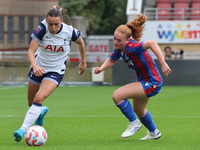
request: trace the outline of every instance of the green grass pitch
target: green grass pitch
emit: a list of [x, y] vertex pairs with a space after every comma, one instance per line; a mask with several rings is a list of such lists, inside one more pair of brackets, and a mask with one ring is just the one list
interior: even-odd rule
[[45, 145], [40, 147], [31, 147], [27, 146], [23, 138], [21, 142], [17, 143], [13, 141], [13, 132], [21, 126], [28, 108], [27, 101], [27, 87], [0, 86], [0, 150], [28, 150], [32, 149], [57, 150], [137, 150], [195, 150], [200, 149], [200, 86], [193, 87], [179, 86], [164, 86], [161, 91], [157, 96], [151, 98], [147, 108], [151, 113], [158, 129], [161, 131], [162, 135], [161, 139], [150, 141], [140, 141], [138, 140], [146, 135], [147, 130], [143, 125], [142, 129], [130, 138], [121, 138], [121, 135], [129, 123], [127, 119], [123, 116], [112, 100], [112, 94], [119, 86], [97, 86], [71, 87], [69, 86], [57, 88], [54, 93], [45, 100], [43, 104], [44, 106], [48, 106], [49, 110], [45, 118], [45, 122], [43, 126], [46, 130], [48, 134], [48, 139]]

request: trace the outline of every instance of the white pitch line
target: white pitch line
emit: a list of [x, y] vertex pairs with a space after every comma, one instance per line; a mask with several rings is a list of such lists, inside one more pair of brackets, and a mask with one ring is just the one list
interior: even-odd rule
[[[125, 117], [122, 115], [47, 115], [46, 117], [52, 118], [54, 117], [69, 118], [112, 118], [121, 117]], [[200, 118], [200, 116], [151, 116], [154, 118]], [[0, 118], [16, 118], [16, 117], [18, 118], [25, 117], [25, 115], [0, 115]]]
[[22, 88], [26, 86], [7, 86], [1, 87], [0, 85], [0, 90], [5, 90], [17, 88]]

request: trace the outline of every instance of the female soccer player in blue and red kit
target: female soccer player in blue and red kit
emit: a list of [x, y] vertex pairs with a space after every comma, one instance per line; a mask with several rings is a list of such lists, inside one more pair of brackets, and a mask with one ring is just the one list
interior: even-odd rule
[[[171, 70], [168, 65], [165, 61], [161, 51], [158, 45], [155, 41], [147, 41], [139, 42], [143, 32], [144, 24], [146, 21], [146, 15], [141, 14], [136, 18], [130, 22], [125, 25], [121, 25], [115, 30], [114, 35], [114, 50], [111, 55], [100, 67], [96, 67], [94, 73], [97, 74], [110, 67], [114, 65], [117, 60], [122, 57], [123, 61], [128, 64], [128, 67], [135, 70], [137, 75], [137, 79], [136, 82], [125, 85], [116, 90], [113, 94], [113, 100], [117, 106], [128, 119], [131, 122], [127, 129], [122, 135], [123, 138], [131, 136], [142, 127], [141, 122], [148, 129], [146, 137], [139, 139], [141, 140], [160, 139], [161, 135], [160, 131], [157, 129], [155, 124], [150, 113], [146, 108], [148, 102], [150, 97], [158, 94], [161, 89], [163, 81], [161, 76], [155, 63], [151, 56], [147, 50], [150, 48], [157, 57], [161, 66], [163, 74], [167, 77]], [[133, 108], [128, 100], [129, 98], [133, 98]], [[139, 117], [140, 121], [137, 118], [136, 115]]]

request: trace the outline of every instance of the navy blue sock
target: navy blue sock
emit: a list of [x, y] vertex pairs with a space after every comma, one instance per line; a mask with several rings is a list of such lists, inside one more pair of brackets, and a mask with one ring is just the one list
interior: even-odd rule
[[121, 111], [129, 120], [131, 122], [135, 120], [136, 120], [136, 116], [134, 111], [133, 110], [132, 106], [128, 100], [125, 100], [121, 101], [118, 105], [117, 103], [117, 108], [118, 106]]
[[156, 128], [155, 123], [154, 123], [151, 115], [149, 111], [147, 110], [146, 109], [146, 113], [142, 116], [139, 117], [141, 122], [142, 122], [145, 127], [151, 132], [153, 132]]
[[43, 105], [35, 102], [33, 102], [32, 105], [41, 106]]

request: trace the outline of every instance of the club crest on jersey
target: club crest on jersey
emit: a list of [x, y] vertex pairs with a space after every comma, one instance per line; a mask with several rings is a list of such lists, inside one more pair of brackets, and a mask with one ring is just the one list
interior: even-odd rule
[[64, 52], [64, 48], [61, 46], [57, 46], [47, 45], [48, 46], [44, 49], [51, 51], [52, 52]]
[[126, 58], [127, 61], [129, 65], [133, 66], [134, 65], [132, 61], [133, 60], [130, 60]]
[[125, 54], [125, 58], [128, 64], [132, 66], [134, 65], [131, 59], [126, 55]]

